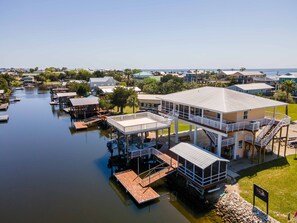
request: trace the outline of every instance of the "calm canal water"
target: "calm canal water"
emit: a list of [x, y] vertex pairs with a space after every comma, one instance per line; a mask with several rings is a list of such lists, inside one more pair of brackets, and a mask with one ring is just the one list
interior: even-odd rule
[[69, 129], [71, 125], [69, 116], [61, 112], [55, 112], [49, 104], [49, 93], [39, 94], [36, 89], [16, 91], [15, 95], [21, 98], [21, 101], [10, 105], [9, 110], [0, 114], [9, 114], [10, 118], [9, 122], [5, 124], [0, 124], [0, 221], [4, 223], [61, 223], [130, 222], [143, 222], [212, 222], [217, 219], [211, 213], [199, 213], [192, 205], [187, 205], [174, 197], [166, 187], [160, 187], [156, 189], [162, 196], [158, 202], [139, 208], [121, 186], [115, 183], [111, 178], [111, 170], [107, 167], [109, 155], [106, 146], [107, 138], [101, 134], [100, 130], [90, 131], [72, 134]]

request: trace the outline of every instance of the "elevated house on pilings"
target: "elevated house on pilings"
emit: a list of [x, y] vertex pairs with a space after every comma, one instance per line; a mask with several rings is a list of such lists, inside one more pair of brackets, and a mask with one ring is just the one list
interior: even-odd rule
[[85, 119], [92, 116], [99, 115], [99, 98], [97, 97], [93, 97], [89, 98], [73, 98], [69, 99], [70, 103], [70, 115], [75, 118], [83, 118]]
[[227, 178], [227, 164], [229, 161], [209, 152], [209, 151], [203, 149], [203, 148], [186, 143], [180, 143], [170, 149], [173, 153], [177, 155], [177, 169], [178, 173], [184, 177], [190, 185], [195, 188], [203, 195], [205, 190], [215, 187], [219, 184], [225, 182]]
[[[190, 134], [192, 134], [192, 127], [194, 127], [193, 141], [196, 145], [198, 140], [197, 135], [198, 129], [202, 129], [209, 138], [212, 144], [210, 150], [218, 155], [230, 159], [238, 159], [244, 157], [250, 157], [253, 163], [255, 155], [260, 156], [273, 149], [274, 139], [278, 137], [278, 133], [282, 133], [282, 129], [286, 127], [285, 148], [287, 143], [288, 131], [290, 121], [290, 117], [276, 113], [277, 106], [287, 106], [286, 103], [280, 102], [230, 90], [225, 88], [207, 87], [206, 87], [160, 96], [162, 108], [160, 112], [175, 119], [175, 140], [178, 144], [178, 121], [186, 123], [190, 125]], [[273, 112], [267, 112], [267, 108], [272, 108]]]

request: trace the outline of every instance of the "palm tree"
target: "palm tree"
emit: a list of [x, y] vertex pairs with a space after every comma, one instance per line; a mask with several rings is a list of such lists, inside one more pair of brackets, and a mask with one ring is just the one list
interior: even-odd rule
[[138, 94], [132, 94], [128, 97], [127, 102], [127, 104], [128, 106], [133, 108], [133, 113], [135, 113], [135, 107], [139, 107], [139, 101], [137, 95]]
[[130, 77], [132, 74], [132, 70], [130, 69], [125, 69], [124, 73], [127, 78], [127, 86], [129, 86], [130, 82]]
[[[285, 80], [287, 81], [282, 82], [280, 87], [282, 91], [284, 91], [286, 94], [286, 102], [289, 103], [289, 97], [290, 93], [296, 89], [296, 83], [294, 81], [290, 80]], [[286, 106], [286, 115], [288, 115], [288, 106]]]

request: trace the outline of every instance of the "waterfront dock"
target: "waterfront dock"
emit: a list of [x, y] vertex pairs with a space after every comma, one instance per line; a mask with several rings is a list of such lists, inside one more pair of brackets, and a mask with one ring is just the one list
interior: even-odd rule
[[126, 170], [128, 171], [124, 171], [117, 173], [113, 174], [116, 178], [125, 188], [137, 202], [138, 204], [142, 204], [149, 201], [156, 199], [160, 197], [161, 196], [150, 187], [142, 187], [140, 183], [142, 182], [142, 180], [135, 172], [131, 170]]
[[86, 119], [83, 121], [74, 122], [73, 125], [75, 129], [76, 130], [80, 130], [87, 129], [87, 128], [107, 119], [107, 117], [103, 115], [97, 115], [99, 116], [95, 116], [88, 119]]
[[9, 120], [9, 116], [7, 115], [1, 115], [0, 118], [0, 122], [7, 122]]
[[5, 104], [0, 104], [0, 110], [7, 110], [9, 105], [8, 103], [3, 103]]

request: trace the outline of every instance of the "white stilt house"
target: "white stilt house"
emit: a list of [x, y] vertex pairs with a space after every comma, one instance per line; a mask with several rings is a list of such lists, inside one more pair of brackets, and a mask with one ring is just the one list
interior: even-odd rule
[[[206, 134], [212, 143], [211, 151], [220, 156], [230, 159], [235, 159], [245, 156], [254, 156], [255, 149], [259, 152], [265, 152], [269, 143], [273, 140], [276, 135], [283, 127], [287, 127], [287, 132], [290, 122], [290, 118], [284, 115], [275, 113], [277, 106], [287, 106], [286, 103], [280, 102], [230, 90], [225, 88], [209, 87], [200, 88], [159, 96], [161, 100], [161, 113], [175, 118], [175, 141], [178, 142], [178, 121], [186, 123], [190, 125], [190, 129], [194, 128], [194, 133], [193, 140], [195, 145], [200, 140], [197, 137], [197, 129], [202, 129]], [[267, 108], [271, 108], [272, 112], [267, 112]], [[252, 144], [252, 147], [247, 147], [248, 144]]]

